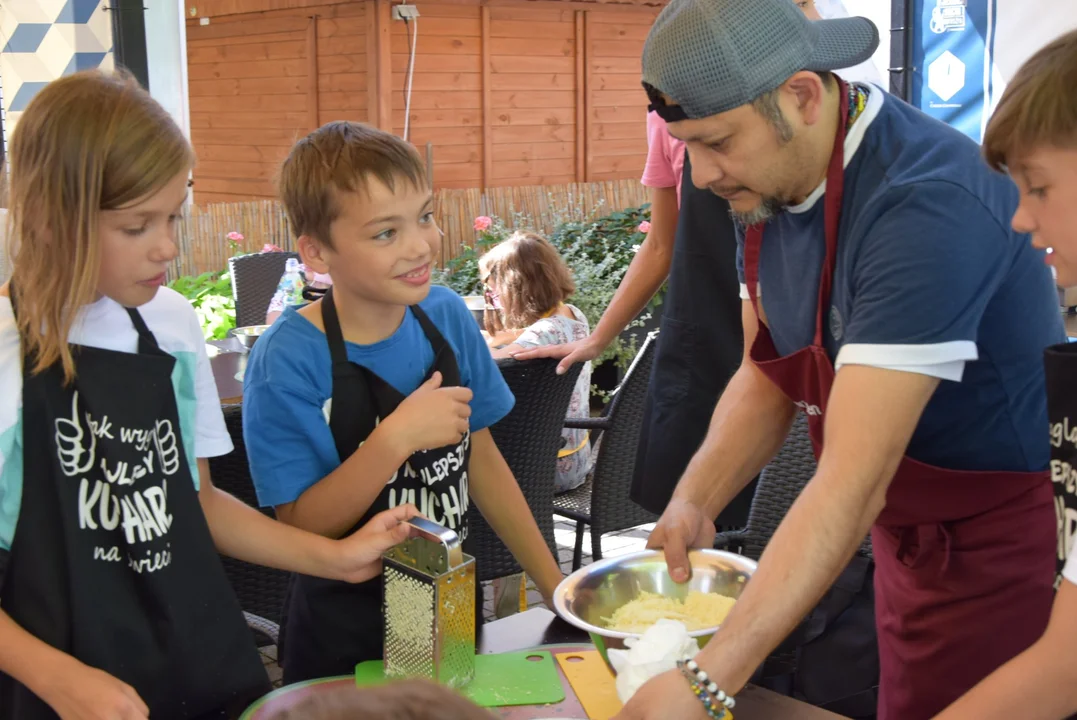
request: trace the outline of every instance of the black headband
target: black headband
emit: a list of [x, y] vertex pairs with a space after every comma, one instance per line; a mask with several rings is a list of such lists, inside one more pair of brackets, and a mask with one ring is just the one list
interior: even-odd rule
[[650, 101], [647, 111], [654, 112], [667, 123], [676, 122], [689, 119], [683, 108], [679, 105], [672, 105], [666, 102], [661, 91], [646, 82], [643, 82], [643, 87]]

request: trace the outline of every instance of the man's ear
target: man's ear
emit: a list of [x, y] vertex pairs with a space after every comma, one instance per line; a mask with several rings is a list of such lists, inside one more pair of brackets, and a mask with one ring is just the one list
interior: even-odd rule
[[329, 267], [327, 262], [328, 248], [321, 242], [312, 236], [308, 235], [301, 235], [296, 242], [297, 250], [304, 265], [314, 273], [323, 274], [329, 274]]
[[787, 94], [793, 98], [796, 105], [796, 109], [805, 125], [812, 125], [818, 122], [822, 116], [823, 107], [827, 92], [827, 87], [823, 80], [818, 74], [808, 71], [802, 71], [795, 74], [784, 83], [783, 88]]

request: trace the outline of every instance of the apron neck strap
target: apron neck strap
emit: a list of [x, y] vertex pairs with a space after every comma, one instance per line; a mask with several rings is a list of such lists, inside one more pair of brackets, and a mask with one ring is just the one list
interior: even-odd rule
[[827, 180], [824, 198], [824, 215], [826, 252], [820, 276], [814, 345], [823, 346], [823, 330], [831, 297], [833, 278], [836, 260], [840, 218], [843, 196], [844, 174], [844, 146], [849, 115], [849, 96], [848, 85], [836, 75], [840, 105], [837, 129], [827, 174]]
[[125, 308], [139, 336], [138, 353], [145, 354], [159, 352], [160, 349], [155, 337], [146, 324], [138, 309], [134, 308]]

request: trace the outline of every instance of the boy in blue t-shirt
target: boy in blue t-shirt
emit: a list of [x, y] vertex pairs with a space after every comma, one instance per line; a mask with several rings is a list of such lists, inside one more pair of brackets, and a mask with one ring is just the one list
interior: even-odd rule
[[[255, 345], [245, 376], [244, 433], [255, 486], [262, 506], [273, 506], [282, 522], [336, 538], [381, 508], [412, 502], [429, 518], [466, 538], [466, 512], [472, 499], [548, 601], [563, 576], [488, 428], [507, 414], [515, 403], [464, 301], [452, 291], [430, 285], [431, 264], [442, 236], [434, 221], [433, 198], [421, 160], [411, 145], [391, 135], [357, 123], [331, 122], [296, 144], [281, 170], [281, 194], [306, 267], [332, 276], [335, 283], [324, 299], [298, 309], [289, 308]], [[287, 640], [282, 649], [285, 682], [350, 673], [357, 662], [382, 657], [381, 580], [352, 586], [298, 575], [288, 605]]]

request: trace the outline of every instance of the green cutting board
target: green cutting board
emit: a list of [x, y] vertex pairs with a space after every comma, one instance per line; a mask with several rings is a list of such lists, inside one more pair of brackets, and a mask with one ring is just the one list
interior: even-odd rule
[[[555, 662], [550, 652], [535, 651], [484, 655], [477, 655], [475, 659], [475, 676], [471, 683], [461, 690], [462, 694], [481, 707], [557, 704], [565, 699], [565, 694]], [[386, 681], [382, 661], [368, 661], [356, 666], [356, 683], [359, 687], [377, 685]]]

